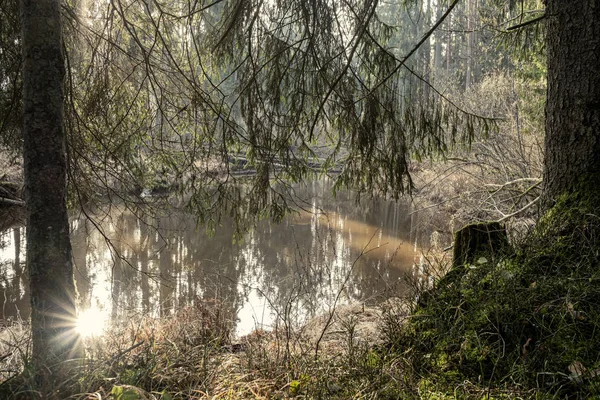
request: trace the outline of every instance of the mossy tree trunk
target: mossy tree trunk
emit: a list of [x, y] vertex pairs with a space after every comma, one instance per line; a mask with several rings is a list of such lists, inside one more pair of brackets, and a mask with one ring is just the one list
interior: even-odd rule
[[32, 314], [32, 363], [44, 390], [52, 386], [57, 368], [65, 361], [79, 355], [78, 337], [74, 331], [76, 312], [72, 259], [66, 201], [67, 164], [66, 157], [66, 141], [63, 123], [63, 90], [64, 66], [60, 10], [60, 0], [21, 0], [23, 70], [25, 195], [27, 212], [27, 267], [30, 279]]
[[545, 206], [551, 206], [557, 197], [574, 189], [581, 177], [593, 182], [600, 182], [600, 2], [592, 0], [548, 0], [546, 10], [547, 22], [548, 81], [546, 112], [546, 126], [544, 184]]

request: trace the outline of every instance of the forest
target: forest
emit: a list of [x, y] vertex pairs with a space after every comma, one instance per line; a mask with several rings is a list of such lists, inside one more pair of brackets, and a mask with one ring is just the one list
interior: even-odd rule
[[600, 83], [600, 3], [591, 0], [0, 0], [0, 399], [117, 399], [600, 399]]

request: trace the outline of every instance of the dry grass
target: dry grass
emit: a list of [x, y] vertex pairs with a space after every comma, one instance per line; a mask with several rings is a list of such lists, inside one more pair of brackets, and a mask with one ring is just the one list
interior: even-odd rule
[[[214, 302], [186, 308], [169, 317], [157, 319], [147, 317], [129, 321], [126, 325], [113, 329], [102, 337], [86, 340], [87, 356], [78, 365], [71, 378], [61, 384], [61, 395], [73, 399], [252, 399], [291, 398], [347, 398], [351, 393], [359, 398], [378, 398], [375, 394], [382, 387], [374, 385], [384, 368], [384, 358], [381, 352], [384, 341], [380, 327], [385, 315], [406, 316], [408, 309], [401, 300], [389, 300], [381, 307], [375, 308], [358, 305], [343, 306], [309, 322], [297, 331], [256, 331], [235, 341], [231, 339], [231, 324], [221, 316], [218, 303]], [[3, 341], [3, 350], [22, 357], [3, 360], [3, 367], [11, 371], [9, 376], [4, 374], [0, 394], [10, 399], [37, 398], [27, 374], [17, 375], [23, 369], [28, 347], [27, 326], [23, 324], [2, 332], [2, 337], [13, 337], [12, 341]]]
[[18, 321], [10, 323], [4, 321], [0, 329], [0, 382], [6, 381], [17, 375], [23, 370], [25, 363], [29, 356], [30, 352], [30, 332], [29, 325], [22, 321]]

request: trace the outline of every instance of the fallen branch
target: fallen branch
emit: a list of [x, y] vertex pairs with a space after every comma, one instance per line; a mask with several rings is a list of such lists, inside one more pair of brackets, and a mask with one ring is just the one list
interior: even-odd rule
[[537, 187], [542, 183], [542, 178], [519, 178], [521, 179], [516, 179], [512, 181], [507, 182], [503, 184], [484, 184], [488, 187], [492, 187], [495, 189], [490, 190], [490, 195], [493, 195], [499, 192], [508, 186], [513, 185], [517, 183], [528, 182], [534, 182], [534, 184], [528, 188], [521, 194], [521, 199], [532, 190]]
[[509, 218], [510, 218], [519, 214], [538, 202], [540, 198], [539, 196], [533, 200], [520, 209], [510, 214], [506, 215], [495, 222], [499, 223], [503, 222]]
[[3, 204], [11, 205], [16, 206], [25, 206], [25, 202], [21, 200], [16, 200], [0, 197], [0, 203]]
[[449, 198], [446, 199], [440, 202], [414, 210], [407, 214], [410, 216], [416, 213], [432, 208], [437, 207], [447, 202], [457, 199], [466, 194], [471, 194], [468, 192], [463, 194], [462, 194]]
[[538, 184], [542, 182], [542, 178], [521, 178], [506, 182], [502, 184], [485, 184], [485, 186], [502, 187], [500, 188], [510, 185], [523, 182], [534, 182], [538, 183]]

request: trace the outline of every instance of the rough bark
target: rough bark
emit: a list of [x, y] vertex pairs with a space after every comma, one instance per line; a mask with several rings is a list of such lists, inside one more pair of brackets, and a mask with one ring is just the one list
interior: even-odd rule
[[574, 0], [568, 1], [548, 0], [546, 13], [547, 17], [548, 84], [546, 113], [546, 147], [544, 177], [544, 203], [547, 207], [552, 205], [555, 199], [563, 193], [572, 191], [582, 178], [594, 182], [600, 182], [600, 2], [591, 0]]
[[22, 41], [23, 51], [24, 150], [25, 196], [27, 212], [27, 267], [30, 279], [32, 314], [32, 363], [41, 381], [43, 390], [52, 385], [52, 376], [65, 361], [79, 355], [78, 337], [74, 330], [76, 314], [72, 259], [66, 203], [67, 164], [66, 159], [66, 142], [63, 121], [63, 91], [64, 65], [59, 0], [21, 0]]

